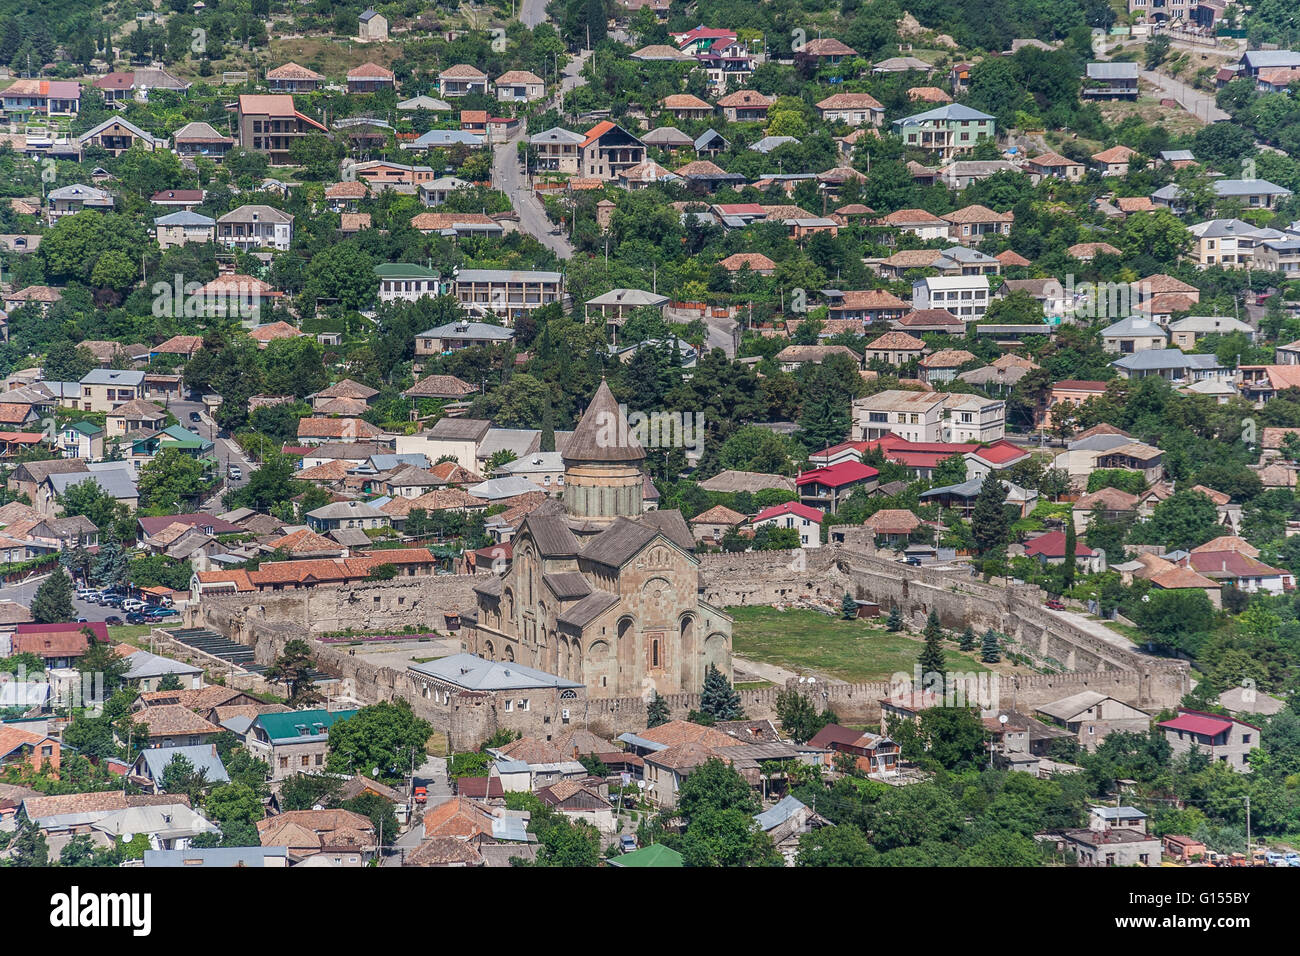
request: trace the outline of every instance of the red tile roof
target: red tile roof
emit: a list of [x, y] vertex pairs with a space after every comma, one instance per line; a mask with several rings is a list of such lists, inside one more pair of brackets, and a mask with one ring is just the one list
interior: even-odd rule
[[[1026, 555], [1032, 557], [1041, 555], [1047, 558], [1064, 558], [1066, 550], [1066, 536], [1064, 531], [1053, 531], [1038, 537], [1026, 543], [1025, 548]], [[1076, 557], [1090, 557], [1095, 553], [1081, 542], [1076, 542]]]

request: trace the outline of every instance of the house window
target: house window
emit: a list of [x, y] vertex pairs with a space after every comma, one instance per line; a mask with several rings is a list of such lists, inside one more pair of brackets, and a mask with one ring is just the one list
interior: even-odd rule
[[323, 754], [315, 754], [315, 765], [319, 767], [323, 765]]
[[505, 712], [509, 713], [513, 711], [513, 707], [514, 703], [512, 699], [507, 699], [504, 703]]
[[301, 758], [301, 766], [306, 767], [310, 766], [310, 759], [309, 755], [303, 755]]
[[289, 760], [287, 756], [281, 756], [279, 759], [279, 765], [281, 769], [287, 769], [289, 765]]
[[520, 699], [518, 702], [518, 709], [525, 712], [530, 710], [530, 699]]

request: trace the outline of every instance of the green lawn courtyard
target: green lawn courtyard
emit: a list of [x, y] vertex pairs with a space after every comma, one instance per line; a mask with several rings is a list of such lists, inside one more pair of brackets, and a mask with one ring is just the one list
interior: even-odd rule
[[[920, 638], [886, 630], [883, 619], [846, 621], [807, 609], [778, 610], [770, 607], [737, 606], [726, 609], [735, 620], [733, 631], [733, 653], [738, 657], [779, 666], [802, 673], [814, 673], [854, 683], [887, 680], [899, 671], [911, 674], [923, 644]], [[973, 656], [957, 651], [954, 643], [945, 641], [944, 651], [949, 671], [984, 672], [990, 670]]]

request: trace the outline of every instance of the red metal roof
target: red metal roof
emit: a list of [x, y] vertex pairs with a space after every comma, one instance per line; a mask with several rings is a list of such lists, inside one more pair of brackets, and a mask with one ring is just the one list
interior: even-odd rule
[[796, 480], [796, 485], [801, 486], [817, 483], [832, 487], [838, 487], [877, 477], [879, 473], [877, 469], [863, 464], [858, 461], [847, 461], [834, 465], [810, 470], [801, 474]]
[[109, 638], [106, 624], [102, 622], [78, 623], [70, 622], [41, 624], [35, 623], [21, 623], [16, 625], [15, 633], [20, 635], [29, 634], [40, 634], [44, 635], [73, 633], [80, 634], [88, 628], [100, 642], [108, 642]]
[[[1065, 558], [1065, 533], [1061, 531], [1053, 531], [1027, 542], [1025, 546], [1025, 552], [1027, 556], [1033, 556], [1042, 555], [1048, 558]], [[1076, 542], [1076, 557], [1090, 557], [1095, 553], [1081, 542]]]
[[1159, 727], [1213, 737], [1231, 729], [1233, 722], [1227, 719], [1188, 713], [1184, 713], [1173, 719], [1159, 723]]
[[763, 510], [754, 517], [753, 522], [756, 523], [771, 518], [779, 517], [786, 514], [792, 514], [820, 524], [823, 518], [823, 513], [812, 507], [796, 502], [787, 502]]

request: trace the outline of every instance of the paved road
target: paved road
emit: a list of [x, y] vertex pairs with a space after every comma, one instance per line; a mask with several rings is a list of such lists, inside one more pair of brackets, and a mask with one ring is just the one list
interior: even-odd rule
[[1141, 71], [1141, 78], [1158, 87], [1163, 98], [1173, 98], [1183, 108], [1205, 123], [1209, 123], [1229, 119], [1229, 114], [1217, 107], [1213, 95], [1200, 91], [1176, 79], [1154, 71]]
[[531, 29], [546, 20], [546, 12], [547, 0], [522, 0], [518, 15], [519, 21], [525, 26]]
[[555, 227], [547, 217], [541, 202], [530, 187], [518, 155], [517, 144], [522, 138], [521, 134], [495, 147], [493, 159], [493, 186], [509, 195], [512, 207], [519, 216], [519, 228], [532, 236], [562, 259], [572, 257], [573, 247], [565, 236], [552, 234], [551, 230]]
[[736, 353], [734, 331], [739, 323], [735, 320], [728, 318], [706, 317], [705, 322], [707, 330], [707, 340], [706, 344], [708, 349], [720, 348], [729, 359], [734, 358]]
[[[427, 787], [429, 797], [427, 803], [423, 806], [416, 805], [413, 815], [413, 820], [420, 821], [422, 817], [424, 806], [435, 806], [444, 802], [452, 796], [451, 786], [447, 775], [446, 758], [430, 757], [415, 771], [413, 786], [423, 785]], [[400, 866], [404, 853], [409, 853], [419, 846], [424, 837], [424, 828], [422, 822], [415, 822], [407, 831], [400, 835], [394, 843], [389, 855], [382, 863], [386, 866]]]

